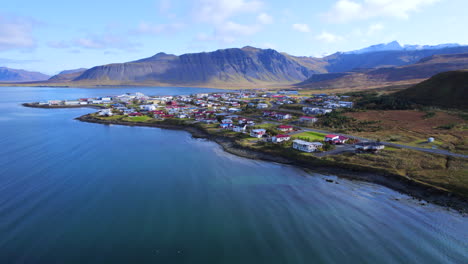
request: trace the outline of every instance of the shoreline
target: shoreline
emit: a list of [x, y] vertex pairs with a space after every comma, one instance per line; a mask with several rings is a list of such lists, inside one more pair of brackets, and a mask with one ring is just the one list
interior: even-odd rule
[[53, 109], [72, 108], [86, 108], [101, 109], [105, 109], [106, 107], [94, 105], [59, 105], [55, 106], [47, 105], [39, 105], [35, 103], [23, 103], [22, 106], [27, 107], [34, 108]]
[[245, 147], [238, 144], [228, 137], [213, 135], [196, 126], [178, 124], [150, 123], [143, 123], [126, 121], [106, 120], [98, 119], [88, 114], [74, 119], [83, 122], [94, 123], [108, 125], [138, 126], [143, 127], [150, 127], [174, 130], [183, 130], [189, 132], [193, 138], [203, 138], [214, 142], [221, 146], [223, 150], [231, 154], [242, 157], [256, 160], [260, 160], [290, 165], [320, 173], [333, 175], [350, 180], [355, 180], [374, 183], [381, 185], [396, 191], [410, 196], [420, 201], [424, 200], [426, 202], [453, 209], [464, 215], [468, 214], [468, 199], [458, 195], [442, 189], [406, 178], [400, 175], [389, 173], [383, 170], [357, 165], [313, 159], [307, 162], [285, 157], [278, 156], [262, 151]]

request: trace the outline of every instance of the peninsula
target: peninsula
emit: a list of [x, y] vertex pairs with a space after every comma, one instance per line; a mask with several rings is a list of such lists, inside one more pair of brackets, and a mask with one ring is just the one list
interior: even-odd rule
[[[62, 101], [58, 100], [22, 104], [27, 107], [50, 108], [65, 108], [88, 107], [99, 109], [99, 111], [78, 117], [79, 121], [112, 125], [142, 126], [186, 130], [196, 137], [214, 141], [221, 145], [225, 151], [248, 158], [264, 160], [293, 165], [320, 172], [329, 173], [343, 177], [377, 183], [430, 202], [454, 208], [462, 212], [468, 212], [468, 183], [465, 178], [467, 153], [462, 146], [450, 147], [453, 142], [441, 134], [450, 134], [457, 135], [457, 131], [443, 130], [439, 133], [431, 131], [416, 138], [410, 135], [392, 134], [392, 130], [386, 128], [387, 122], [370, 120], [376, 111], [364, 111], [361, 104], [369, 95], [357, 94], [307, 94], [292, 90], [271, 91], [261, 90], [249, 90], [218, 93], [208, 93], [174, 96], [150, 96], [140, 93]], [[423, 120], [434, 118], [428, 122], [436, 122], [440, 119], [457, 121], [463, 123], [463, 119], [451, 113], [439, 112], [430, 114], [415, 110], [406, 110], [405, 114]], [[367, 119], [360, 117], [365, 114]]]

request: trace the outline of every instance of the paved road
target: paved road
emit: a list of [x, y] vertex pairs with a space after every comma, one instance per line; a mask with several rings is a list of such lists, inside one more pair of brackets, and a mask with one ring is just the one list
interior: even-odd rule
[[313, 154], [318, 157], [322, 157], [330, 155], [334, 155], [341, 154], [347, 152], [355, 152], [354, 145], [336, 145], [336, 148], [332, 150], [324, 152], [318, 152]]
[[[424, 148], [398, 144], [387, 142], [379, 142], [386, 146], [392, 147], [410, 149], [430, 153], [450, 156], [462, 158], [468, 158], [468, 155], [459, 154], [457, 153], [453, 153], [449, 151], [440, 149], [434, 149]], [[344, 136], [350, 138], [357, 139], [363, 142], [373, 141], [373, 140], [361, 137], [345, 134], [337, 133], [316, 129], [301, 127], [295, 126], [301, 129], [300, 131], [296, 131], [288, 134], [292, 135], [297, 134], [304, 132], [315, 132], [327, 134], [332, 134]], [[267, 123], [278, 124], [282, 123], [271, 121], [264, 121]], [[331, 152], [324, 152], [327, 153], [331, 154]]]

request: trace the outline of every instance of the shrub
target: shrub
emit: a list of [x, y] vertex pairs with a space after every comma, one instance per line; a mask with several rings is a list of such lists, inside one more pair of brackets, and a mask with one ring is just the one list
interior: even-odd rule
[[442, 125], [437, 127], [437, 129], [444, 129], [449, 130], [455, 127], [456, 125], [456, 123], [449, 123], [451, 124]]

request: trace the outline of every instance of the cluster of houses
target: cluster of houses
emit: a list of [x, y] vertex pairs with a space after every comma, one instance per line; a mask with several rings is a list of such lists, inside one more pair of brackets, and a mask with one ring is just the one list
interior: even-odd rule
[[[202, 93], [190, 95], [166, 96], [150, 96], [140, 93], [128, 93], [116, 96], [108, 96], [93, 98], [83, 98], [76, 100], [52, 100], [38, 104], [45, 105], [64, 106], [97, 105], [107, 107], [96, 113], [101, 116], [126, 115], [131, 116], [147, 116], [157, 119], [177, 118], [182, 119], [188, 119], [207, 124], [219, 124], [219, 128], [247, 134], [251, 137], [266, 140], [275, 143], [291, 141], [290, 133], [294, 131], [294, 127], [286, 124], [275, 127], [281, 133], [273, 136], [269, 136], [265, 128], [255, 128], [255, 120], [239, 116], [245, 108], [267, 109], [276, 104], [285, 104], [300, 103], [304, 105], [302, 109], [306, 115], [298, 117], [299, 124], [312, 124], [318, 121], [317, 115], [329, 113], [338, 108], [352, 108], [354, 103], [345, 101], [346, 97], [322, 94], [309, 97], [298, 96], [298, 92], [293, 90], [284, 90], [277, 92], [263, 92], [254, 90], [247, 92], [211, 93]], [[300, 151], [313, 152], [321, 150], [324, 143], [320, 142], [311, 142], [297, 139], [293, 141], [292, 147]], [[263, 110], [261, 118], [276, 121], [287, 121], [293, 118], [292, 114], [279, 111]], [[383, 145], [376, 143], [356, 144], [356, 152], [375, 152], [382, 149]], [[323, 141], [332, 144], [345, 144], [349, 139], [339, 135], [326, 135]]]
[[301, 102], [306, 105], [302, 109], [305, 114], [315, 115], [331, 113], [333, 110], [341, 108], [353, 108], [353, 102], [349, 101], [344, 101], [350, 97], [348, 96], [342, 96], [322, 94], [318, 94], [310, 98], [306, 98]]
[[280, 113], [273, 111], [264, 111], [263, 113], [263, 117], [266, 118], [277, 120], [287, 120], [292, 118], [292, 115], [287, 113]]

